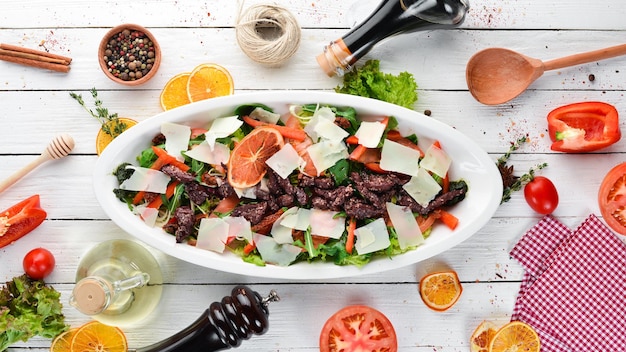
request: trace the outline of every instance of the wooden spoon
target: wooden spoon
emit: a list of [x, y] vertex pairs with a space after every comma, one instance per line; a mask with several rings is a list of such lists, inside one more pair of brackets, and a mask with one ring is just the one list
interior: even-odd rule
[[466, 68], [466, 79], [469, 90], [476, 100], [487, 105], [495, 105], [507, 102], [522, 93], [526, 88], [546, 71], [563, 68], [618, 56], [626, 54], [626, 44], [573, 55], [544, 62], [538, 59], [528, 57], [508, 49], [500, 48], [491, 48], [480, 51], [471, 57]]
[[55, 137], [40, 156], [12, 175], [0, 183], [0, 193], [12, 185], [28, 173], [41, 164], [50, 160], [62, 158], [68, 155], [74, 147], [75, 144], [73, 138], [69, 135], [63, 134]]

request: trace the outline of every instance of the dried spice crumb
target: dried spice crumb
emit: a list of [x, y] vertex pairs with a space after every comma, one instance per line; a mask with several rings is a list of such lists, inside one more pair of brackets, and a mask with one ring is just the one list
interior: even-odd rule
[[432, 111], [428, 109], [424, 111], [424, 115], [429, 116], [430, 116], [432, 115]]
[[596, 81], [595, 80], [595, 75], [593, 74], [589, 74], [588, 79], [590, 82]]

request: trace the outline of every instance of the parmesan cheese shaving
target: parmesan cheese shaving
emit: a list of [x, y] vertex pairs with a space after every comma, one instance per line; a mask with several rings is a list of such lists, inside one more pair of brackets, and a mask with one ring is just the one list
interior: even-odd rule
[[410, 247], [417, 246], [424, 243], [424, 237], [414, 216], [410, 209], [388, 202], [386, 204], [387, 212], [397, 235], [400, 248], [404, 250]]
[[299, 168], [304, 161], [298, 154], [294, 147], [290, 143], [286, 143], [282, 148], [268, 159], [266, 160], [266, 164], [275, 171], [278, 175], [284, 179], [288, 177], [295, 169]]
[[229, 233], [229, 224], [221, 218], [204, 218], [201, 219], [198, 231], [196, 246], [198, 248], [214, 251], [220, 253], [224, 253], [225, 246]]
[[381, 140], [383, 134], [386, 127], [383, 123], [376, 121], [373, 122], [363, 121], [360, 125], [358, 130], [356, 131], [355, 135], [358, 139], [359, 143], [365, 147], [370, 148], [376, 148]]
[[249, 242], [253, 241], [252, 235], [251, 226], [250, 222], [243, 217], [235, 217], [227, 216], [222, 219], [229, 225], [228, 236], [230, 237], [234, 237], [240, 240], [245, 240]]
[[355, 234], [357, 239], [354, 247], [359, 255], [370, 253], [389, 247], [390, 243], [389, 236], [384, 220], [380, 218], [356, 229]]
[[384, 170], [401, 173], [412, 176], [416, 175], [418, 171], [420, 153], [416, 150], [385, 138], [381, 153], [380, 167]]
[[142, 191], [165, 194], [168, 183], [172, 179], [161, 171], [129, 165], [128, 164], [127, 169], [133, 169], [134, 171], [131, 177], [123, 181], [120, 185], [120, 189], [131, 191]]
[[280, 114], [271, 112], [264, 109], [260, 107], [256, 107], [250, 114], [250, 117], [254, 118], [254, 119], [272, 124], [277, 124], [281, 116]]
[[432, 144], [426, 151], [424, 157], [420, 162], [420, 166], [425, 169], [432, 172], [437, 175], [443, 178], [447, 173], [452, 162], [451, 158], [440, 148]]
[[329, 107], [323, 107], [316, 110], [304, 128], [305, 131], [310, 138], [315, 142], [319, 141], [321, 137], [317, 129], [319, 124], [323, 124], [325, 122], [329, 122], [333, 123], [335, 119], [335, 114]]
[[340, 160], [346, 159], [348, 156], [347, 148], [343, 142], [334, 142], [325, 140], [307, 147], [307, 151], [319, 175], [323, 171], [335, 165]]
[[193, 159], [212, 165], [218, 165], [227, 164], [230, 157], [230, 149], [225, 145], [221, 143], [215, 143], [212, 148], [207, 141], [203, 141], [203, 142], [197, 145], [190, 150], [186, 152], [185, 151], [185, 155]]
[[298, 230], [305, 231], [309, 228], [310, 222], [311, 210], [306, 208], [292, 207], [286, 211], [273, 223], [271, 231], [272, 237], [279, 243], [293, 243], [292, 230]]
[[419, 204], [424, 207], [441, 191], [441, 186], [432, 177], [429, 172], [422, 168], [419, 168], [417, 175], [412, 177], [403, 187], [412, 198]]
[[191, 129], [189, 126], [166, 122], [161, 125], [161, 132], [165, 137], [165, 149], [167, 153], [175, 157], [180, 161], [184, 160], [182, 153], [188, 149], [189, 142], [191, 134]]
[[302, 251], [302, 248], [289, 244], [282, 244], [278, 243], [271, 237], [258, 234], [254, 234], [254, 242], [263, 260], [268, 263], [280, 266], [286, 266], [292, 263]]
[[230, 136], [233, 133], [243, 124], [243, 121], [241, 120], [236, 115], [234, 116], [218, 118], [214, 119], [209, 129], [205, 134], [206, 141], [212, 149], [215, 144], [217, 138], [222, 138]]
[[140, 217], [148, 227], [154, 227], [158, 218], [158, 209], [148, 207], [147, 204], [141, 204], [133, 207], [133, 213], [140, 216]]
[[334, 211], [330, 211], [317, 209], [313, 208], [311, 211], [309, 220], [312, 234], [315, 235], [327, 237], [335, 239], [339, 239], [345, 231], [346, 226], [345, 222], [346, 220], [344, 216], [336, 216], [340, 213]]
[[334, 123], [334, 119], [333, 121], [322, 119], [315, 125], [315, 131], [320, 139], [328, 140], [333, 141], [340, 141], [349, 136], [349, 133]]

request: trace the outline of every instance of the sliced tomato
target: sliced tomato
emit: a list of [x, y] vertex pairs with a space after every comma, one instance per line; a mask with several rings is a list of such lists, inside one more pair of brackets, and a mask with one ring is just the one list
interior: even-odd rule
[[362, 305], [352, 305], [341, 309], [328, 319], [323, 328], [320, 337], [320, 352], [358, 351], [369, 352], [395, 352], [398, 350], [396, 333], [389, 319], [381, 312], [373, 308]]
[[47, 214], [40, 206], [40, 200], [39, 195], [34, 195], [18, 203], [6, 210], [0, 213], [0, 248], [10, 244], [29, 233], [41, 224], [45, 219]]
[[622, 235], [626, 235], [626, 161], [616, 166], [608, 172], [600, 186], [598, 197], [598, 201], [600, 210], [605, 222], [615, 231]]

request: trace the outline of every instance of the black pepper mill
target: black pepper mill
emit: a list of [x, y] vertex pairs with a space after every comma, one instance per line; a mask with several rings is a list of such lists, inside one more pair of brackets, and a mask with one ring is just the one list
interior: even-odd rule
[[260, 335], [265, 333], [268, 328], [268, 303], [279, 300], [278, 294], [272, 290], [268, 297], [263, 298], [256, 292], [241, 284], [233, 289], [230, 296], [226, 296], [219, 302], [214, 302], [198, 319], [185, 329], [166, 339], [149, 346], [135, 350], [135, 352], [206, 352], [217, 351], [239, 346], [244, 339], [249, 339], [253, 334]]

